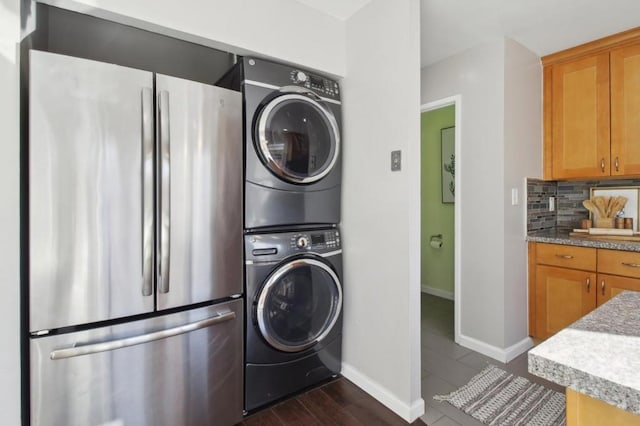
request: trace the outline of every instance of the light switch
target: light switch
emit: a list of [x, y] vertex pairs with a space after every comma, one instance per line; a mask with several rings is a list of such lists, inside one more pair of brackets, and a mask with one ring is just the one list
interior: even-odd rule
[[549, 211], [551, 212], [555, 211], [555, 197], [551, 196], [553, 197], [549, 197]]
[[391, 152], [391, 171], [400, 171], [401, 169], [401, 150], [396, 150]]
[[511, 193], [511, 198], [512, 198], [511, 202], [512, 206], [514, 206], [518, 205], [519, 201], [518, 197], [519, 197], [517, 188], [512, 188]]

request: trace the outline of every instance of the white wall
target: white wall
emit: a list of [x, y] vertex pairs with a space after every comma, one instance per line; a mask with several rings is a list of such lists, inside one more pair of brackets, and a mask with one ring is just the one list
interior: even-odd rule
[[20, 395], [19, 286], [19, 91], [18, 44], [20, 40], [20, 0], [3, 0], [0, 4], [0, 163], [0, 197], [2, 204], [0, 211], [0, 305], [0, 341], [2, 345], [0, 352], [0, 411], [3, 425], [20, 425]]
[[[527, 250], [524, 238], [526, 223], [526, 200], [523, 199], [525, 191], [525, 177], [541, 177], [542, 165], [542, 69], [539, 57], [515, 41], [508, 39], [505, 43], [505, 88], [504, 145], [504, 208], [505, 224], [504, 228], [505, 278], [505, 347], [515, 345], [528, 335], [527, 320]], [[511, 188], [518, 188], [520, 201], [518, 206], [511, 206]]]
[[48, 4], [123, 23], [239, 54], [257, 54], [262, 57], [298, 64], [339, 76], [345, 75], [345, 26], [344, 22], [295, 1], [287, 0], [244, 0], [240, 1], [218, 0], [194, 0], [187, 2], [171, 0], [43, 0]]
[[[425, 406], [420, 396], [419, 273], [419, 230], [410, 227], [413, 222], [419, 225], [419, 182], [420, 176], [419, 135], [419, 5], [417, 0], [388, 1], [374, 0], [347, 21], [347, 75], [343, 81], [344, 121], [342, 228], [344, 243], [345, 319], [343, 345], [344, 375], [366, 390], [410, 422], [421, 414]], [[390, 151], [402, 149], [402, 172], [390, 172]]]
[[[524, 222], [526, 203], [523, 199], [524, 177], [539, 175], [541, 171], [541, 71], [538, 58], [520, 45], [510, 40], [496, 40], [444, 60], [422, 70], [422, 104], [457, 94], [461, 95], [462, 120], [461, 127], [461, 207], [461, 291], [458, 299], [461, 307], [461, 334], [459, 343], [503, 361], [508, 360], [527, 349], [531, 343], [527, 335], [526, 244], [524, 238]], [[511, 188], [517, 188], [520, 196], [519, 206], [511, 206]]]
[[503, 163], [504, 53], [504, 42], [499, 40], [467, 51], [422, 69], [422, 104], [461, 94], [462, 123], [455, 123], [461, 127], [461, 157], [458, 163], [461, 169], [459, 190], [461, 195], [461, 291], [457, 298], [461, 308], [460, 326], [462, 335], [499, 348], [503, 348], [504, 294], [503, 290], [504, 274], [504, 252]]

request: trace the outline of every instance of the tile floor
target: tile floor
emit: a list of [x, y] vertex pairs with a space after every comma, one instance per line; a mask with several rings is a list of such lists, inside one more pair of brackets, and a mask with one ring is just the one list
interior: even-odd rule
[[440, 298], [422, 293], [421, 300], [421, 320], [422, 396], [425, 402], [426, 414], [420, 418], [429, 426], [469, 425], [481, 425], [483, 424], [445, 402], [436, 402], [432, 397], [437, 394], [445, 394], [455, 390], [466, 383], [490, 363], [513, 373], [524, 377], [558, 391], [564, 393], [564, 388], [529, 374], [527, 370], [527, 356], [526, 352], [510, 362], [505, 364], [458, 345], [454, 341], [454, 324], [453, 301]]

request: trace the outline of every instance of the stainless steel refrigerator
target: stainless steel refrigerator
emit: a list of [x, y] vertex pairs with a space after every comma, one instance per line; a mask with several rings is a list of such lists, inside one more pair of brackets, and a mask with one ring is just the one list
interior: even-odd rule
[[242, 173], [241, 98], [238, 92], [145, 71], [40, 51], [31, 51], [29, 86], [29, 284], [30, 420], [33, 425], [230, 425], [242, 420], [243, 349], [242, 272]]

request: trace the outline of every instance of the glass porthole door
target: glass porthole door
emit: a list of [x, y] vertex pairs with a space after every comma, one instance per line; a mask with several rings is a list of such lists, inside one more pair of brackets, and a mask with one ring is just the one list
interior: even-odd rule
[[334, 271], [324, 261], [308, 258], [302, 258], [285, 262], [271, 274], [265, 283], [259, 296], [256, 311], [258, 325], [263, 338], [273, 347], [284, 352], [298, 352], [313, 346], [330, 332], [339, 317], [342, 304], [342, 291], [340, 282]]
[[287, 93], [274, 98], [263, 107], [256, 122], [256, 148], [263, 163], [278, 177], [288, 182], [298, 184], [308, 184], [320, 180], [330, 172], [338, 157], [340, 142], [339, 130], [333, 113], [324, 105], [320, 99], [311, 94]]

